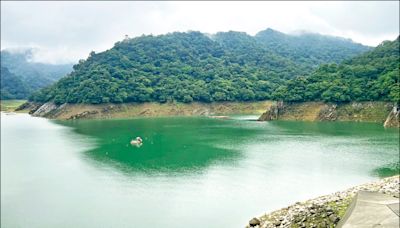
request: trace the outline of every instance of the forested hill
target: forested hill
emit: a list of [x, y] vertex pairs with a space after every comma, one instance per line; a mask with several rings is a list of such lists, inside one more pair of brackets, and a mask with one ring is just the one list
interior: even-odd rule
[[330, 62], [331, 63], [339, 63], [343, 60], [365, 51], [366, 47], [360, 44], [354, 44], [351, 40], [338, 37], [328, 36], [312, 33], [303, 32], [296, 35], [288, 35], [272, 29], [267, 29], [256, 34], [255, 39], [263, 44], [272, 51], [281, 55], [286, 56], [291, 60], [297, 63], [305, 66], [309, 68], [315, 67], [321, 64]]
[[[271, 95], [277, 88], [288, 80], [296, 76], [309, 74], [313, 70], [310, 66], [315, 64], [314, 58], [317, 58], [311, 51], [280, 53], [257, 37], [238, 32], [218, 33], [214, 35], [206, 35], [199, 32], [190, 32], [186, 33], [173, 33], [157, 36], [143, 36], [118, 42], [110, 50], [97, 54], [92, 52], [87, 60], [83, 60], [74, 66], [74, 71], [54, 85], [35, 94], [31, 99], [42, 102], [53, 100], [57, 103], [73, 103], [142, 102], [153, 101], [164, 102], [173, 100], [182, 102], [240, 101], [274, 99]], [[326, 52], [331, 52], [334, 48], [337, 52], [344, 51], [344, 55], [332, 55], [328, 61], [338, 62], [364, 52], [370, 48], [348, 41], [339, 41], [347, 43], [348, 47], [339, 46], [335, 48], [332, 42], [326, 42]], [[303, 60], [299, 62], [294, 60], [301, 58], [292, 55], [300, 55], [304, 59], [310, 58], [310, 65]], [[317, 49], [323, 54], [323, 40]]]
[[1, 95], [1, 99], [21, 99], [25, 98], [29, 95], [30, 91], [30, 90], [26, 84], [18, 77], [12, 73], [6, 68], [5, 67], [1, 67], [0, 74], [1, 72], [1, 78], [0, 76], [1, 82], [1, 89], [0, 87]]
[[[32, 57], [32, 49], [26, 49], [24, 50], [15, 51], [3, 50], [1, 52], [1, 66], [8, 69], [9, 72], [5, 72], [4, 75], [9, 75], [10, 72], [13, 76], [18, 78], [17, 80], [21, 81], [29, 92], [28, 93], [27, 93], [22, 90], [19, 90], [23, 87], [18, 86], [14, 88], [11, 86], [17, 85], [14, 80], [9, 82], [7, 81], [10, 77], [2, 78], [2, 82], [6, 83], [10, 86], [8, 92], [13, 91], [15, 93], [7, 93], [7, 96], [2, 96], [1, 99], [5, 99], [15, 97], [20, 99], [21, 98], [27, 98], [30, 92], [32, 92], [50, 85], [57, 81], [59, 79], [72, 71], [72, 64], [51, 64], [39, 63], [31, 61]], [[21, 97], [21, 94], [25, 94], [24, 97]], [[3, 71], [1, 75], [3, 76]]]
[[328, 64], [320, 66], [311, 76], [305, 77], [297, 77], [280, 86], [273, 94], [274, 99], [290, 101], [306, 101], [319, 100], [333, 102], [364, 101], [371, 101], [378, 100], [400, 102], [400, 91], [399, 76], [400, 58], [399, 37], [393, 41], [386, 41], [382, 43], [374, 49], [361, 55], [345, 61], [339, 65], [335, 64]]

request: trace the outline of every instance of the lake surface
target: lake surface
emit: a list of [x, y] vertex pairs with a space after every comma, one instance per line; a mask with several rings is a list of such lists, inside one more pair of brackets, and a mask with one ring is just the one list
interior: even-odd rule
[[[177, 118], [150, 118], [123, 120], [99, 120], [53, 121], [24, 114], [8, 115], [1, 113], [1, 227], [192, 227], [244, 227], [252, 217], [307, 199], [330, 193], [392, 174], [399, 159], [399, 135], [396, 129], [384, 129], [380, 124], [335, 122], [329, 123], [294, 122], [264, 122], [248, 121], [255, 117], [237, 116], [232, 120], [223, 120], [195, 117]], [[131, 146], [128, 141], [137, 136], [141, 136], [145, 142], [141, 148]]]

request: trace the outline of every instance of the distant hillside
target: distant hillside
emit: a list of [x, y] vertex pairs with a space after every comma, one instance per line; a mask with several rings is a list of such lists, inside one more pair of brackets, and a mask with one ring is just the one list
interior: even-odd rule
[[1, 51], [1, 66], [7, 68], [9, 72], [17, 76], [27, 86], [30, 91], [35, 91], [50, 85], [68, 73], [72, 71], [72, 64], [61, 64], [57, 65], [31, 62], [32, 54], [32, 49], [28, 49], [23, 51], [13, 51], [5, 50]]
[[[313, 69], [316, 62], [339, 62], [368, 50], [369, 48], [341, 38], [330, 37], [322, 40], [323, 35], [318, 35], [321, 39], [316, 50], [307, 48], [301, 52], [292, 52], [282, 53], [271, 47], [258, 36], [254, 37], [244, 33], [234, 32], [218, 33], [210, 36], [197, 32], [177, 33], [155, 36], [143, 36], [118, 42], [109, 50], [97, 54], [92, 52], [88, 59], [74, 66], [74, 71], [54, 85], [35, 94], [31, 99], [43, 102], [51, 100], [57, 103], [96, 103], [145, 102], [152, 101], [163, 102], [175, 100], [181, 102], [241, 101], [273, 99], [272, 94], [277, 88], [288, 80], [300, 75], [308, 75]], [[337, 52], [344, 51], [342, 55], [336, 54], [332, 55], [324, 54], [333, 50]], [[314, 61], [320, 55], [327, 55], [325, 59]]]
[[7, 68], [3, 67], [2, 66], [0, 71], [1, 75], [1, 89], [0, 87], [1, 95], [1, 99], [21, 99], [25, 98], [29, 95], [30, 91], [27, 85], [17, 76], [11, 73]]
[[286, 57], [298, 64], [308, 67], [314, 68], [323, 63], [340, 63], [342, 60], [351, 58], [372, 48], [355, 43], [348, 39], [337, 37], [322, 35], [314, 33], [308, 33], [304, 32], [296, 35], [288, 35], [272, 29], [267, 29], [256, 34], [255, 39], [261, 43], [267, 48], [274, 52]]
[[297, 77], [288, 81], [288, 82], [281, 86], [274, 92], [273, 96], [280, 100], [291, 101], [310, 101], [310, 100], [339, 102], [358, 101], [374, 101], [378, 100], [400, 102], [400, 92], [399, 75], [400, 59], [399, 38], [393, 41], [384, 41], [374, 49], [351, 59], [347, 60], [340, 64], [328, 64], [320, 66], [310, 77]]

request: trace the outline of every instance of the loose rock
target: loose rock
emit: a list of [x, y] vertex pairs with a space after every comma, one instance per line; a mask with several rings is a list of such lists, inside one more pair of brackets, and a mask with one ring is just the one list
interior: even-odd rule
[[335, 215], [333, 214], [329, 216], [329, 218], [332, 222], [336, 224], [338, 221], [339, 223], [340, 218], [339, 218]]
[[260, 220], [258, 218], [254, 218], [250, 220], [249, 223], [250, 227], [254, 227], [260, 225]]

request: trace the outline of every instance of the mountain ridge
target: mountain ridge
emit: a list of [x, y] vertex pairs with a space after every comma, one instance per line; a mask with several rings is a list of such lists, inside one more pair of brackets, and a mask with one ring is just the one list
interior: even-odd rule
[[[58, 103], [89, 103], [96, 104], [100, 103], [143, 102], [155, 101], [160, 102], [175, 101], [188, 103], [194, 101], [206, 102], [219, 101], [243, 101], [272, 99], [271, 93], [284, 82], [299, 75], [308, 75], [316, 68], [315, 57], [301, 57], [305, 53], [297, 52], [288, 52], [283, 55], [272, 49], [267, 45], [262, 44], [263, 40], [258, 40], [253, 36], [240, 32], [223, 32], [215, 34], [211, 40], [207, 34], [192, 31], [187, 33], [177, 32], [156, 36], [150, 35], [127, 39], [115, 43], [114, 47], [108, 50], [97, 54], [92, 52], [87, 60], [82, 60], [72, 68], [75, 70], [51, 87], [43, 90], [33, 96], [32, 100], [44, 102], [52, 100]], [[329, 58], [320, 60], [326, 64], [329, 60], [342, 61], [368, 50], [370, 48], [347, 42], [352, 47], [347, 49], [344, 55], [332, 55], [325, 53]], [[343, 45], [339, 47], [328, 47], [337, 52], [343, 52]], [[318, 54], [323, 54], [323, 45], [318, 48]], [[321, 42], [327, 42], [324, 38]]]
[[[25, 85], [30, 92], [28, 93], [22, 92], [26, 95], [24, 97], [16, 96], [20, 98], [27, 98], [31, 92], [34, 92], [42, 88], [46, 87], [55, 82], [59, 79], [64, 76], [72, 70], [72, 64], [49, 64], [37, 62], [32, 61], [33, 55], [33, 49], [29, 48], [27, 49], [15, 50], [11, 50], [5, 49], [1, 51], [1, 66], [5, 68], [15, 76], [19, 78]], [[11, 78], [9, 76], [1, 81], [8, 83], [7, 80]], [[17, 90], [13, 90], [15, 93], [18, 89], [17, 85]], [[3, 100], [7, 97], [2, 97]], [[10, 85], [14, 84], [12, 81]]]

